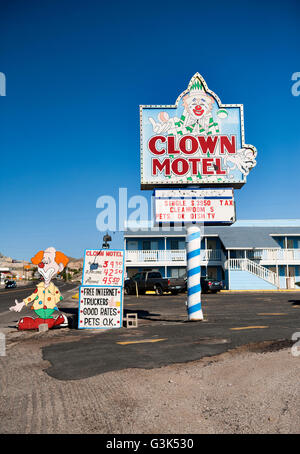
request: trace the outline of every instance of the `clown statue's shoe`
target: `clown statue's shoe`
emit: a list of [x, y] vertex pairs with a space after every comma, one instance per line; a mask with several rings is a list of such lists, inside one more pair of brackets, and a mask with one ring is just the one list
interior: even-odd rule
[[67, 317], [63, 314], [61, 314], [55, 319], [54, 320], [54, 326], [67, 327], [68, 325], [68, 321]]
[[57, 318], [50, 318], [46, 319], [38, 317], [37, 318], [27, 317], [23, 317], [19, 322], [17, 326], [18, 330], [34, 330], [39, 329], [39, 325], [43, 324], [47, 324], [48, 325], [48, 329], [50, 329], [57, 326], [63, 327], [68, 326], [68, 322], [67, 318], [64, 314], [60, 314]]

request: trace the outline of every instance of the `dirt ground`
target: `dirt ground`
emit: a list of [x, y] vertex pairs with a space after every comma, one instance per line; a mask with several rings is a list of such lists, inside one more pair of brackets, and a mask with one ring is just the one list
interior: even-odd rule
[[[57, 433], [155, 434], [252, 433], [300, 433], [300, 357], [293, 357], [290, 348], [263, 353], [259, 353], [245, 349], [190, 363], [154, 369], [130, 369], [111, 372], [78, 381], [59, 381], [49, 376], [45, 371], [50, 364], [42, 359], [41, 348], [42, 342], [34, 336], [23, 342], [14, 341], [8, 345], [6, 357], [0, 357], [0, 433], [46, 433], [50, 434]], [[45, 339], [45, 345], [50, 341]]]

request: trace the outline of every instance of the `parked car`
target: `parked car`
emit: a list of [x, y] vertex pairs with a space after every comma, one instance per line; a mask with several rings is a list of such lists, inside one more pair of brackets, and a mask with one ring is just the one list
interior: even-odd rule
[[17, 286], [16, 282], [12, 280], [10, 280], [5, 283], [5, 288], [16, 288]]
[[169, 292], [169, 291], [173, 294], [177, 294], [185, 290], [185, 280], [180, 278], [163, 278], [160, 272], [152, 271], [142, 272], [136, 274], [129, 279], [125, 280], [125, 294], [136, 294], [136, 286], [139, 294], [145, 294], [146, 291], [150, 290], [154, 290], [157, 295], [161, 295], [165, 292]]
[[212, 279], [208, 277], [201, 277], [201, 292], [203, 293], [207, 293], [211, 292], [212, 293], [216, 293], [221, 290], [223, 289], [223, 282], [218, 280]]
[[[201, 277], [201, 293], [207, 293], [211, 292], [212, 293], [216, 293], [219, 291], [223, 289], [223, 282], [218, 280], [212, 279], [206, 276], [207, 277]], [[185, 289], [186, 291], [187, 289], [187, 280], [186, 278]]]

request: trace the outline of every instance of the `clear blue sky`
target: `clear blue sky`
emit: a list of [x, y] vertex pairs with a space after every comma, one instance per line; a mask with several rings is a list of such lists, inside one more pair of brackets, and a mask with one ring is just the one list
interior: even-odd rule
[[[127, 187], [129, 196], [140, 194], [139, 169], [139, 104], [172, 104], [184, 89], [195, 72], [199, 72], [223, 103], [244, 103], [246, 141], [258, 149], [257, 166], [249, 175], [247, 185], [236, 193], [238, 219], [299, 218], [300, 142], [300, 97], [291, 96], [292, 74], [300, 71], [299, 1], [218, 1], [210, 2], [154, 1], [150, 2], [82, 0], [14, 0], [2, 0], [0, 20], [0, 71], [7, 75], [7, 97], [0, 97], [1, 203], [0, 252], [15, 258], [28, 258], [39, 249], [53, 246], [72, 256], [81, 257], [85, 248], [99, 247], [103, 234], [96, 230], [96, 199], [103, 194], [115, 196], [119, 187]], [[121, 234], [115, 233], [112, 247], [122, 246]]]

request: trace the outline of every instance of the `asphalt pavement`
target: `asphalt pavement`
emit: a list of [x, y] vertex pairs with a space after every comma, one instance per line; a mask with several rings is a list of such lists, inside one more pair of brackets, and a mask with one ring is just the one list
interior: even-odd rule
[[65, 342], [51, 344], [43, 348], [43, 358], [52, 364], [46, 371], [52, 377], [62, 380], [81, 379], [111, 371], [132, 368], [154, 368], [176, 363], [182, 363], [198, 360], [202, 358], [217, 355], [244, 345], [255, 346], [266, 341], [290, 341], [293, 333], [300, 332], [300, 292], [251, 292], [247, 293], [224, 293], [203, 295], [204, 322], [188, 322], [185, 304], [186, 294], [174, 296], [164, 295], [160, 297], [149, 295], [139, 297], [125, 296], [124, 313], [138, 313], [138, 327], [107, 330], [71, 330], [77, 334]]

